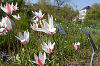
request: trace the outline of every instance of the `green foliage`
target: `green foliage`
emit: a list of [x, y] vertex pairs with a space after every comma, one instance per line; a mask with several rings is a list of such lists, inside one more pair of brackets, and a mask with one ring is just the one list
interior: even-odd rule
[[[24, 11], [24, 12], [26, 15], [27, 16], [30, 18], [34, 17], [32, 16], [32, 12], [30, 11], [36, 12], [34, 11], [38, 11], [41, 7], [43, 14], [44, 12], [45, 16], [44, 18], [47, 18], [48, 14], [48, 13], [52, 15], [53, 15], [55, 21], [56, 18], [57, 22], [66, 22], [66, 23], [71, 21], [74, 16], [76, 13], [71, 6], [67, 5], [62, 6], [64, 7], [59, 7], [59, 10], [57, 6], [54, 6], [50, 4], [50, 1], [44, 0], [40, 0], [36, 5], [35, 3], [32, 7], [32, 5], [28, 5], [27, 7], [27, 5], [23, 8], [25, 8]], [[22, 8], [21, 10], [23, 10]]]
[[92, 20], [90, 19], [95, 20], [100, 20], [100, 4], [98, 3], [99, 4], [95, 3], [97, 4], [93, 4], [91, 8], [88, 12], [86, 16], [86, 20]]

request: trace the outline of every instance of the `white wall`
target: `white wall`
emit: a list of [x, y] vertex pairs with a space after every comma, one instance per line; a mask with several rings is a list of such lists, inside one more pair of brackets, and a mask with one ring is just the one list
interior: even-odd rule
[[79, 19], [82, 20], [85, 18], [87, 11], [85, 8], [84, 10], [80, 10], [79, 13]]

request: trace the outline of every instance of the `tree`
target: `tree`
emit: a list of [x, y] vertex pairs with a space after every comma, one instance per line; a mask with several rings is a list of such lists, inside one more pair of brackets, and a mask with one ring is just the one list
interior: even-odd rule
[[90, 25], [88, 24], [93, 25], [94, 25], [98, 23], [99, 23], [100, 19], [100, 3], [96, 3], [92, 5], [89, 11], [88, 11], [84, 21], [85, 21], [85, 24]]
[[72, 0], [54, 0], [57, 6], [60, 7], [65, 5]]
[[100, 3], [97, 4], [96, 2], [95, 4], [93, 4], [90, 10], [91, 11], [88, 11], [85, 19], [88, 20], [100, 20]]

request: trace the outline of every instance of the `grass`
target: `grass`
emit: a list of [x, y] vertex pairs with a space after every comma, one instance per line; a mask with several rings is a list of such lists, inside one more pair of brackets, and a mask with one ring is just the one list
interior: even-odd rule
[[[61, 35], [57, 27], [57, 32], [54, 36], [55, 41], [56, 39], [56, 44], [55, 49], [52, 54], [51, 61], [49, 58], [50, 55], [48, 53], [47, 56], [46, 62], [44, 66], [46, 66], [52, 64], [52, 66], [61, 66], [62, 64], [67, 65], [72, 65], [76, 62], [79, 66], [83, 64], [84, 63], [89, 63], [90, 61], [91, 54], [92, 52], [90, 44], [87, 39], [87, 36], [83, 30], [82, 35], [81, 37], [81, 29], [82, 29], [84, 28], [80, 25], [68, 24], [70, 25], [66, 24], [66, 25], [62, 23], [61, 25], [62, 25], [66, 33], [66, 35]], [[41, 45], [40, 45], [43, 41], [47, 43], [49, 39], [50, 39], [53, 44], [54, 40], [53, 40], [52, 36], [46, 34], [41, 32], [41, 36], [40, 37], [40, 32], [32, 31], [31, 29], [30, 34], [30, 41], [28, 45], [24, 45], [19, 42], [21, 41], [18, 41], [13, 35], [7, 34], [11, 36], [7, 36], [10, 38], [5, 39], [5, 37], [3, 37], [4, 43], [6, 40], [9, 46], [10, 43], [10, 49], [11, 57], [10, 55], [11, 61], [10, 63], [6, 62], [8, 61], [2, 62], [2, 60], [0, 61], [1, 65], [3, 64], [6, 65], [8, 64], [9, 66], [10, 64], [14, 66], [16, 65], [21, 66], [25, 66], [36, 65], [33, 63], [32, 62], [34, 59], [35, 61], [34, 56], [34, 52], [35, 54], [36, 52], [37, 56], [39, 51], [44, 52], [41, 47]], [[73, 48], [72, 44], [74, 41], [78, 41], [81, 42], [81, 49], [78, 51], [77, 51]], [[62, 60], [60, 61], [58, 60], [62, 59], [62, 50], [64, 50], [63, 55], [64, 57], [62, 62]], [[64, 49], [62, 49], [62, 45], [64, 45]], [[9, 56], [8, 52], [7, 54], [6, 52], [6, 57], [7, 55]], [[86, 46], [83, 45], [86, 44]], [[4, 49], [5, 48], [1, 49], [4, 50]], [[19, 56], [19, 61], [18, 59]], [[39, 34], [39, 38], [38, 36]], [[18, 57], [17, 55], [18, 53]], [[66, 39], [63, 39], [64, 38]]]

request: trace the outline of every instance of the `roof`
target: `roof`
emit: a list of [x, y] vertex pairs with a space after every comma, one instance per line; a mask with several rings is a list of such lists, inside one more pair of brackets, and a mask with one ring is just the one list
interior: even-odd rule
[[81, 10], [87, 9], [88, 11], [90, 8], [90, 6], [87, 6], [82, 9]]

